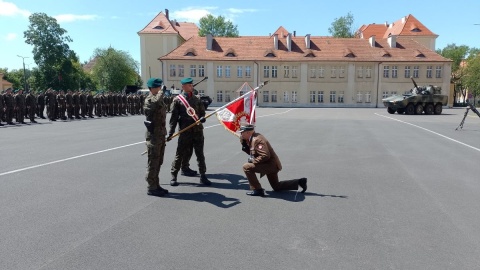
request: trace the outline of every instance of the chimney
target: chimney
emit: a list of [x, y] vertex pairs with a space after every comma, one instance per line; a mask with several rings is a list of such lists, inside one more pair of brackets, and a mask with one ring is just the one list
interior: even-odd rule
[[310, 45], [311, 47], [310, 42], [311, 44], [310, 39], [310, 34], [307, 34], [305, 37], [305, 45], [306, 49], [310, 49]]
[[168, 21], [169, 19], [169, 10], [167, 9], [165, 9], [165, 14]]
[[292, 35], [293, 34], [289, 33], [288, 34], [286, 38], [287, 48], [289, 52], [291, 51]]
[[278, 50], [278, 34], [274, 34], [274, 49], [277, 50]]
[[293, 31], [293, 37], [296, 37], [296, 31]]
[[210, 51], [212, 50], [213, 44], [213, 35], [209, 33], [209, 34], [206, 35], [207, 44], [206, 45], [206, 49]]
[[406, 20], [406, 16], [402, 17], [402, 24], [405, 24]]
[[394, 35], [390, 35], [387, 40], [390, 47], [392, 48], [396, 48], [396, 36]]
[[369, 39], [369, 43], [371, 47], [375, 47], [376, 42], [375, 39], [375, 35], [372, 35]]
[[388, 22], [386, 20], [384, 25], [386, 26], [384, 27], [388, 27]]

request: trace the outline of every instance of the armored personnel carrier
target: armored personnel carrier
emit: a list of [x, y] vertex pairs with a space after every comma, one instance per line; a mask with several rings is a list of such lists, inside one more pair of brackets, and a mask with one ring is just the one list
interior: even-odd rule
[[442, 107], [447, 105], [448, 100], [448, 96], [444, 95], [441, 95], [441, 87], [431, 85], [419, 87], [412, 77], [411, 79], [414, 85], [414, 86], [409, 93], [401, 95], [394, 95], [381, 100], [389, 113], [393, 115], [396, 111], [399, 115], [404, 113], [408, 115], [419, 114], [423, 114], [423, 112], [428, 115], [434, 114], [438, 115], [442, 113]]

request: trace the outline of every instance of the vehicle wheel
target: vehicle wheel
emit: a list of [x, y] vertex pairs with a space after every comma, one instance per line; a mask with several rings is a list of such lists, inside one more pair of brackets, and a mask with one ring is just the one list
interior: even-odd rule
[[417, 104], [415, 107], [415, 114], [419, 115], [423, 113], [423, 109], [424, 109], [422, 104]]
[[405, 109], [405, 114], [409, 115], [413, 115], [415, 112], [415, 108], [413, 104], [411, 103], [409, 103]]
[[440, 115], [442, 112], [442, 105], [440, 104], [436, 104], [434, 108], [434, 114], [436, 115]]
[[390, 114], [394, 114], [395, 112], [395, 110], [393, 108], [389, 107], [387, 107], [387, 112]]
[[406, 111], [405, 110], [404, 108], [401, 108], [397, 109], [397, 111], [398, 114], [402, 114]]
[[426, 115], [430, 115], [434, 114], [434, 108], [433, 104], [430, 104], [430, 103], [426, 105], [424, 110]]

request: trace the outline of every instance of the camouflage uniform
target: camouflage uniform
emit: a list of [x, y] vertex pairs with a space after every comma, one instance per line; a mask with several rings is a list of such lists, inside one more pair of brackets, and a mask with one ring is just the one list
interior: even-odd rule
[[66, 108], [67, 116], [69, 119], [73, 119], [73, 109], [74, 111], [73, 104], [73, 98], [71, 90], [68, 90], [66, 95], [65, 96], [66, 104]]
[[146, 120], [150, 122], [153, 127], [146, 132], [146, 143], [148, 154], [148, 164], [146, 176], [146, 180], [148, 183], [148, 190], [154, 190], [159, 188], [159, 176], [160, 168], [163, 163], [165, 146], [166, 126], [166, 107], [163, 101], [163, 95], [160, 93], [154, 95], [150, 93], [146, 100], [144, 107], [146, 118]]
[[36, 101], [37, 97], [36, 99], [35, 95], [31, 92], [27, 95], [26, 100], [26, 105], [28, 109], [29, 117], [29, 118], [32, 123], [36, 123], [35, 119], [35, 115], [37, 106]]
[[6, 91], [8, 92], [4, 94], [5, 110], [5, 120], [7, 123], [8, 124], [13, 125], [13, 116], [14, 112], [15, 102], [13, 95], [12, 96], [11, 91]]
[[94, 98], [90, 91], [86, 96], [87, 108], [89, 118], [94, 118], [93, 115], [94, 102]]
[[15, 100], [16, 118], [16, 122], [24, 124], [25, 108], [25, 96], [22, 94], [24, 93], [19, 93], [15, 95]]
[[0, 92], [0, 122], [0, 126], [3, 126], [3, 124], [1, 124], [2, 121], [5, 121], [4, 114], [5, 116], [5, 102], [3, 93]]
[[[200, 123], [179, 135], [178, 144], [174, 161], [172, 163], [171, 171], [172, 177], [176, 177], [182, 164], [189, 164], [189, 160], [191, 156], [190, 152], [193, 147], [197, 160], [199, 171], [201, 175], [204, 175], [206, 171], [206, 165], [203, 151], [204, 149], [204, 144], [203, 125]], [[174, 134], [177, 124], [179, 124], [179, 130], [181, 130], [195, 122], [193, 118], [187, 114], [187, 110], [181, 101], [177, 97], [173, 99], [170, 123], [169, 137]], [[182, 94], [190, 105], [195, 111], [196, 115], [200, 118], [205, 116], [205, 110], [203, 105], [199, 98], [192, 94], [191, 96], [184, 92]]]
[[66, 113], [66, 96], [65, 96], [63, 91], [60, 91], [56, 98], [57, 99], [58, 107], [58, 118], [63, 119], [61, 120], [66, 120], [65, 111]]
[[43, 119], [45, 119], [44, 115], [45, 105], [45, 97], [43, 93], [41, 92], [40, 92], [37, 97], [37, 116]]

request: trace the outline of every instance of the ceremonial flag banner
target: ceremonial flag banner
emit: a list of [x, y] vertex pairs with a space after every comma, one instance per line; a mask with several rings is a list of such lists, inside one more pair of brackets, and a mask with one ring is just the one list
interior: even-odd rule
[[238, 99], [227, 106], [223, 109], [217, 112], [217, 117], [221, 124], [222, 123], [225, 128], [234, 134], [238, 136], [237, 131], [239, 131], [241, 125], [246, 124], [255, 124], [255, 115], [256, 93], [249, 85], [246, 81], [237, 91], [241, 95]]

